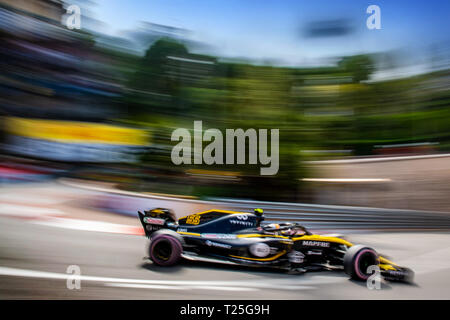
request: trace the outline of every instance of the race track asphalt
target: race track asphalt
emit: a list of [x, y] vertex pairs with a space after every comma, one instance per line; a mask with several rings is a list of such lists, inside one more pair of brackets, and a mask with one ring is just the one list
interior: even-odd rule
[[[193, 299], [197, 300], [214, 299], [450, 299], [450, 233], [393, 233], [351, 234], [349, 239], [358, 243], [369, 244], [398, 263], [412, 268], [416, 273], [415, 284], [383, 283], [380, 290], [369, 290], [365, 283], [351, 282], [343, 272], [316, 272], [299, 275], [293, 275], [282, 272], [202, 263], [186, 262], [172, 268], [163, 268], [155, 266], [145, 258], [147, 241], [144, 237], [139, 236], [65, 229], [36, 224], [32, 220], [0, 217], [0, 299]], [[79, 266], [81, 273], [80, 289], [68, 290], [67, 281], [74, 284], [66, 270], [71, 265]]]

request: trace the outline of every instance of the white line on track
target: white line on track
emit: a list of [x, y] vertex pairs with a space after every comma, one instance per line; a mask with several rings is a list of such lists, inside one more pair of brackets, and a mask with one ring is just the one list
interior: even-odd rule
[[426, 155], [404, 156], [382, 157], [361, 158], [353, 159], [348, 159], [326, 160], [310, 161], [306, 161], [303, 163], [312, 164], [334, 164], [345, 163], [343, 164], [352, 163], [378, 162], [390, 161], [409, 160], [422, 159], [437, 158], [446, 157], [450, 157], [449, 153], [444, 154], [436, 154]]
[[50, 205], [48, 206], [59, 204], [63, 202], [63, 201], [55, 195], [43, 194], [34, 194], [27, 190], [26, 191], [22, 190], [15, 190], [11, 192], [10, 190], [4, 191], [4, 189], [0, 197], [0, 201], [13, 202], [20, 204], [27, 204], [31, 203], [41, 205]]
[[130, 288], [145, 289], [153, 289], [174, 290], [183, 290], [192, 289], [188, 287], [176, 286], [158, 285], [154, 285], [134, 284], [130, 284], [124, 283], [126, 284], [118, 283], [105, 283], [105, 286], [112, 287]]
[[[230, 291], [255, 291], [260, 289], [255, 288], [237, 287], [226, 287], [208, 286], [198, 286], [194, 288], [196, 289], [211, 290]], [[190, 289], [192, 289], [191, 287]]]
[[[94, 282], [98, 282], [102, 283], [106, 286], [125, 287], [151, 289], [169, 289], [185, 289], [190, 290], [194, 289], [213, 290], [236, 291], [247, 291], [263, 289], [298, 290], [316, 289], [313, 285], [314, 281], [306, 281], [308, 286], [296, 284], [294, 278], [274, 279], [268, 280], [221, 281], [165, 280], [132, 279], [81, 275], [76, 278], [81, 281]], [[12, 268], [0, 266], [0, 276], [5, 276], [50, 279], [61, 280], [74, 279], [74, 274], [69, 274], [59, 273]], [[320, 279], [317, 283], [323, 283]], [[330, 282], [329, 280], [324, 282]]]
[[34, 221], [35, 224], [43, 225], [53, 227], [85, 231], [89, 231], [104, 232], [113, 233], [132, 234], [139, 235], [143, 233], [142, 228], [134, 226], [124, 225], [105, 222], [99, 221], [85, 220], [65, 218], [49, 218], [44, 220]]
[[223, 287], [215, 286], [175, 286], [153, 285], [133, 284], [111, 283], [105, 283], [105, 286], [116, 287], [131, 288], [144, 289], [148, 289], [183, 290], [189, 290], [196, 289], [196, 290], [200, 289], [207, 290], [230, 291], [255, 291], [260, 289], [255, 288], [235, 287], [229, 287], [221, 286]]
[[352, 183], [369, 182], [388, 182], [392, 181], [391, 179], [387, 178], [302, 178], [301, 181], [312, 182], [339, 182], [337, 183], [344, 182]]
[[60, 210], [52, 208], [29, 205], [11, 204], [0, 203], [0, 216], [7, 216], [11, 217], [33, 219], [32, 223], [46, 226], [85, 231], [89, 231], [115, 233], [137, 235], [143, 235], [143, 231], [142, 227], [127, 225], [111, 223], [99, 221], [65, 218], [65, 213]]
[[20, 217], [38, 217], [54, 215], [63, 215], [62, 211], [55, 209], [43, 207], [36, 207], [28, 205], [4, 204], [0, 204], [0, 215], [10, 215]]

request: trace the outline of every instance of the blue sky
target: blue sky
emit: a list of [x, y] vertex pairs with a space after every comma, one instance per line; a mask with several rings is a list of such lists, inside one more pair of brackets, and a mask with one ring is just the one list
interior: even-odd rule
[[[450, 1], [418, 1], [390, 0], [386, 1], [338, 0], [219, 0], [127, 0], [97, 0], [95, 5], [91, 9], [95, 18], [105, 23], [104, 32], [119, 35], [120, 31], [137, 29], [141, 20], [190, 30], [192, 38], [210, 45], [215, 54], [232, 57], [246, 57], [259, 60], [270, 59], [280, 60], [287, 64], [300, 65], [326, 57], [368, 52], [380, 52], [388, 50], [423, 47], [432, 43], [443, 43], [449, 40]], [[345, 20], [353, 29], [349, 35], [313, 38], [305, 36], [305, 29], [312, 23], [332, 20]], [[381, 9], [381, 30], [367, 30], [366, 25], [367, 14], [365, 9], [372, 4], [377, 4]]]

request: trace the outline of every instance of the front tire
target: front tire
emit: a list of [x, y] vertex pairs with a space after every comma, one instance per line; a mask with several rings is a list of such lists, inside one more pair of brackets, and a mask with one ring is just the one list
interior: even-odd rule
[[360, 245], [355, 245], [348, 250], [345, 255], [343, 264], [345, 273], [349, 275], [353, 279], [361, 281], [365, 281], [369, 278], [371, 274], [367, 272], [368, 267], [372, 265], [379, 265], [379, 260], [378, 255], [374, 249]]
[[151, 242], [149, 248], [149, 255], [151, 259], [156, 265], [163, 266], [170, 266], [174, 265], [179, 262], [183, 250], [181, 242], [176, 238], [168, 234], [163, 233], [152, 237]]

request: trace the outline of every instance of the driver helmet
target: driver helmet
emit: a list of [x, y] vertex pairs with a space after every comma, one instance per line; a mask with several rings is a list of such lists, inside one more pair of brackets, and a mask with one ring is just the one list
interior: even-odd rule
[[263, 214], [263, 209], [259, 208], [258, 208], [254, 209], [254, 211], [255, 215], [260, 216], [264, 215]]

